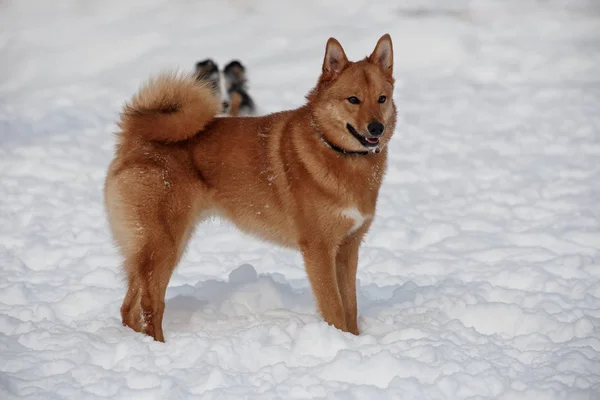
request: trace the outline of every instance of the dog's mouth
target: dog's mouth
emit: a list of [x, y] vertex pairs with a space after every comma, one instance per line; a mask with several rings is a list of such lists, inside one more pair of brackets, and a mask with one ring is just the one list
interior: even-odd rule
[[367, 137], [360, 134], [357, 131], [350, 123], [347, 123], [346, 126], [347, 130], [365, 147], [374, 147], [380, 144], [380, 139], [376, 137]]

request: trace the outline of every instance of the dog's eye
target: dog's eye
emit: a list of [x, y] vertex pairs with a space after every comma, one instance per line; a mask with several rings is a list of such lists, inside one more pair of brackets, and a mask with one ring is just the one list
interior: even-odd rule
[[347, 99], [351, 104], [360, 104], [360, 100], [355, 96], [352, 96]]
[[378, 100], [379, 103], [385, 103], [386, 99], [387, 100], [386, 96], [380, 96]]

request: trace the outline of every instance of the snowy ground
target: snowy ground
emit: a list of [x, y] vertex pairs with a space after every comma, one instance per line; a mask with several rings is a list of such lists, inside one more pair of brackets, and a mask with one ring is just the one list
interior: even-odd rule
[[[347, 399], [600, 399], [600, 6], [597, 1], [416, 1], [320, 1], [61, 1], [3, 0], [0, 9], [0, 398], [46, 399], [330, 398]], [[318, 318], [299, 255], [239, 235], [231, 226], [217, 222], [199, 229], [169, 288], [165, 324], [166, 345], [121, 327], [119, 309], [124, 292], [117, 255], [105, 224], [101, 189], [114, 144], [115, 121], [120, 107], [149, 73], [177, 65], [190, 69], [198, 59], [212, 57], [222, 64], [240, 57], [249, 67], [252, 91], [263, 112], [299, 106], [319, 73], [326, 38], [336, 35], [352, 60], [368, 54], [382, 33], [391, 32], [395, 47], [399, 122], [376, 221], [362, 251], [359, 272], [360, 337], [333, 330]]]

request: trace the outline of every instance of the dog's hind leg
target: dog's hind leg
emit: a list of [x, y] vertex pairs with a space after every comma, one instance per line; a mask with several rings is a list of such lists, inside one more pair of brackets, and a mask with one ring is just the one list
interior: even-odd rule
[[[120, 311], [123, 325], [128, 326], [137, 331], [141, 331], [141, 316], [139, 304], [140, 302], [139, 296], [140, 292], [140, 283], [134, 273], [127, 272], [127, 292], [122, 304]], [[130, 268], [126, 268], [126, 271], [130, 271]]]
[[164, 337], [162, 329], [162, 320], [164, 312], [164, 298], [170, 277], [177, 263], [177, 258], [170, 246], [162, 246], [156, 247], [149, 240], [138, 253], [127, 256], [125, 262], [128, 279], [128, 289], [121, 308], [122, 321], [124, 325], [153, 337], [155, 340], [164, 342]]
[[115, 238], [125, 259], [128, 288], [121, 309], [123, 324], [130, 327], [136, 331], [145, 333], [159, 341], [164, 341], [162, 322], [165, 305], [164, 299], [170, 278], [185, 248], [194, 226], [199, 207], [199, 198], [192, 188], [185, 182], [170, 180], [166, 185], [164, 178], [169, 173], [159, 168], [144, 168], [142, 173], [138, 170], [127, 170], [115, 175], [109, 176], [106, 187], [106, 199], [110, 223]]
[[144, 333], [152, 337], [158, 341], [164, 342], [164, 336], [162, 326], [162, 322], [165, 305], [165, 296], [168, 283], [179, 258], [174, 248], [177, 244], [172, 242], [162, 246], [156, 242], [149, 241], [135, 259], [133, 267], [139, 280], [139, 300], [140, 320], [139, 331]]

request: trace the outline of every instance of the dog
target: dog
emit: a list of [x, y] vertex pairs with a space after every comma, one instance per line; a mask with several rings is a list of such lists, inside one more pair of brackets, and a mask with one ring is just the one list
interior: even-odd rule
[[222, 101], [222, 106], [220, 114], [226, 114], [229, 104], [226, 100], [222, 100], [221, 80], [221, 74], [218, 67], [218, 64], [211, 59], [206, 59], [196, 63], [194, 75], [197, 80], [200, 81], [206, 82], [211, 89], [214, 95]]
[[[255, 114], [255, 107], [253, 99], [248, 93], [246, 73], [246, 69], [239, 60], [233, 60], [225, 66], [223, 73], [224, 79], [226, 83], [226, 91], [229, 101], [223, 100], [221, 114], [231, 116], [250, 116]], [[216, 96], [222, 97], [221, 82], [221, 75], [217, 63], [210, 59], [206, 59], [196, 63], [195, 72], [196, 80], [208, 82]]]
[[233, 116], [243, 115], [248, 116], [255, 114], [255, 108], [254, 101], [248, 93], [246, 74], [245, 67], [237, 60], [233, 60], [225, 66], [223, 73], [226, 82], [227, 90], [230, 99], [229, 103], [230, 107], [229, 115]]
[[306, 95], [306, 103], [299, 108], [256, 117], [216, 117], [222, 105], [209, 84], [182, 73], [163, 73], [150, 78], [124, 107], [120, 115], [115, 156], [108, 169], [104, 187], [105, 206], [112, 234], [124, 260], [127, 288], [120, 312], [124, 325], [164, 343], [162, 323], [165, 306], [165, 294], [172, 273], [179, 261], [196, 226], [209, 216], [218, 215], [230, 221], [241, 230], [273, 243], [300, 251], [318, 309], [324, 321], [343, 331], [358, 335], [356, 288], [356, 276], [360, 244], [370, 227], [375, 214], [379, 190], [386, 170], [388, 144], [395, 130], [396, 110], [394, 102], [393, 51], [391, 37], [387, 34], [380, 38], [371, 54], [358, 62], [349, 62], [340, 43], [332, 37], [327, 41], [321, 73], [315, 87]]
[[207, 59], [202, 61], [197, 62], [195, 68], [195, 75], [196, 79], [201, 81], [205, 81], [209, 84], [213, 91], [216, 96], [220, 96], [221, 92], [220, 75], [219, 69], [217, 64], [211, 59]]

